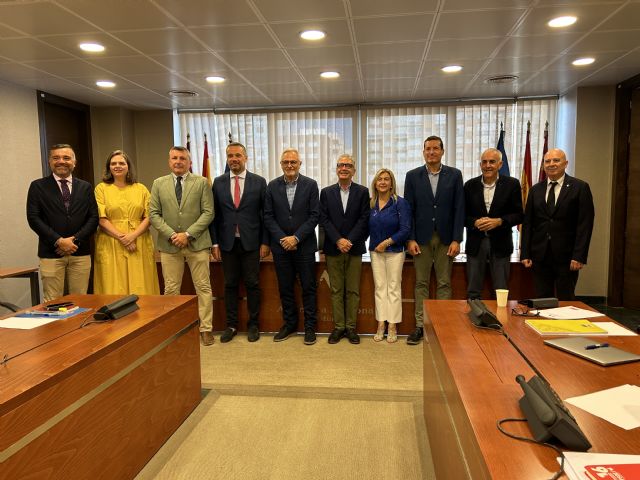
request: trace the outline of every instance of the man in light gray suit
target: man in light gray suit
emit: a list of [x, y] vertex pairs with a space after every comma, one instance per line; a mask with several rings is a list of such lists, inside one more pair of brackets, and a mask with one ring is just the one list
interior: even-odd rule
[[201, 340], [204, 345], [211, 345], [214, 341], [212, 330], [212, 296], [209, 265], [209, 252], [212, 245], [208, 228], [214, 216], [212, 194], [208, 181], [204, 177], [190, 173], [191, 159], [188, 149], [181, 146], [173, 146], [169, 153], [169, 167], [172, 173], [156, 179], [152, 185], [150, 205], [150, 220], [152, 225], [158, 232], [158, 247], [160, 251], [165, 295], [179, 295], [181, 286], [185, 260], [187, 261], [198, 298]]

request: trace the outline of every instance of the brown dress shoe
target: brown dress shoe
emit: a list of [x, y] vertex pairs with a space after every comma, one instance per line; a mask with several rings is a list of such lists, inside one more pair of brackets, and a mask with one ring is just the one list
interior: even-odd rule
[[208, 346], [213, 344], [214, 342], [214, 336], [212, 332], [210, 331], [202, 331], [204, 332], [200, 332], [201, 341], [204, 346]]

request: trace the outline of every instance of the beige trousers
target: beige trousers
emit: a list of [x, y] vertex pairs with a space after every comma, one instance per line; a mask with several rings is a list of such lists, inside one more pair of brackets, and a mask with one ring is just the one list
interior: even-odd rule
[[66, 279], [67, 289], [69, 294], [86, 294], [88, 286], [91, 268], [91, 258], [89, 255], [79, 256], [68, 255], [60, 258], [40, 258], [39, 266], [43, 289], [43, 299], [45, 303], [65, 295], [65, 281]]
[[401, 290], [402, 274], [405, 258], [405, 252], [380, 252], [370, 251], [372, 273], [373, 271], [376, 320], [379, 322], [386, 321], [389, 323], [400, 323], [402, 320], [402, 294]]
[[185, 259], [189, 267], [192, 279], [198, 298], [198, 306], [200, 322], [199, 331], [212, 331], [212, 293], [210, 281], [209, 254], [209, 249], [197, 251], [192, 251], [187, 248], [183, 248], [179, 252], [173, 253], [161, 252], [161, 261], [165, 295], [180, 295], [181, 285], [183, 276]]

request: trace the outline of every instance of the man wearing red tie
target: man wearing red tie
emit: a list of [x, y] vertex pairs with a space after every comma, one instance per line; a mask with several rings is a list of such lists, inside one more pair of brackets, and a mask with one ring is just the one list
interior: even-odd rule
[[215, 260], [222, 260], [225, 288], [226, 328], [220, 338], [221, 343], [229, 342], [238, 332], [238, 299], [239, 281], [243, 281], [246, 289], [249, 314], [248, 327], [248, 341], [253, 342], [259, 340], [259, 320], [260, 302], [259, 269], [260, 259], [270, 254], [268, 235], [263, 225], [263, 210], [266, 187], [265, 178], [246, 171], [247, 154], [245, 146], [235, 141], [226, 147], [226, 154], [229, 171], [215, 179], [212, 186], [215, 216], [209, 227], [213, 243], [212, 254]]
[[548, 151], [543, 160], [547, 180], [540, 182], [533, 186], [528, 195], [522, 227], [521, 252], [521, 263], [528, 268], [533, 267], [534, 285], [538, 297], [556, 297], [561, 300], [573, 300], [579, 271], [586, 263], [594, 220], [594, 208], [592, 195], [588, 184], [565, 173], [568, 162], [565, 153], [559, 149], [553, 149]]

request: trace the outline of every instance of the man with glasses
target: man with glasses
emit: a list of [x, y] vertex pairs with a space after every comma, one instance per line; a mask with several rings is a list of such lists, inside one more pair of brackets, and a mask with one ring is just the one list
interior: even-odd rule
[[464, 194], [461, 170], [441, 164], [444, 151], [442, 139], [437, 136], [430, 136], [423, 142], [423, 155], [425, 164], [408, 172], [405, 179], [405, 199], [409, 202], [413, 216], [412, 232], [407, 243], [407, 251], [414, 257], [415, 277], [415, 308], [416, 330], [406, 338], [409, 345], [416, 345], [422, 342], [424, 321], [423, 300], [429, 297], [429, 287], [432, 267], [434, 268], [437, 282], [436, 299], [452, 299], [451, 276], [453, 261], [460, 251], [460, 243], [463, 239], [464, 217]]
[[66, 281], [69, 294], [86, 294], [91, 270], [90, 239], [95, 232], [98, 225], [98, 211], [92, 185], [72, 175], [76, 162], [76, 156], [71, 146], [67, 144], [57, 144], [50, 148], [48, 161], [52, 174], [44, 178], [33, 181], [30, 186], [27, 198], [27, 219], [31, 228], [39, 237], [38, 250], [40, 273], [42, 280], [44, 301], [47, 302], [64, 295], [64, 287]]
[[347, 337], [350, 343], [355, 344], [361, 343], [356, 330], [356, 323], [360, 297], [359, 292], [361, 272], [362, 254], [366, 252], [365, 241], [368, 236], [369, 208], [369, 194], [367, 188], [351, 181], [356, 171], [352, 156], [344, 154], [338, 158], [336, 171], [338, 178], [338, 183], [322, 189], [320, 196], [320, 224], [324, 231], [323, 251], [329, 276], [334, 324], [334, 329], [327, 340], [329, 344], [338, 343], [343, 336]]
[[533, 186], [528, 195], [522, 227], [521, 252], [521, 262], [527, 268], [533, 268], [534, 288], [538, 297], [555, 297], [561, 300], [573, 300], [579, 272], [586, 264], [594, 221], [594, 206], [589, 184], [565, 173], [568, 163], [565, 152], [560, 149], [554, 148], [545, 153], [543, 166], [547, 179]]
[[480, 164], [482, 174], [467, 181], [464, 186], [465, 196], [465, 224], [467, 231], [466, 245], [467, 263], [467, 299], [480, 299], [484, 280], [486, 267], [488, 262], [494, 289], [509, 289], [510, 259], [513, 250], [512, 227], [521, 223], [523, 216], [520, 182], [512, 177], [498, 175], [502, 164], [502, 153], [493, 147], [482, 152]]
[[304, 315], [304, 344], [309, 345], [316, 343], [317, 305], [315, 258], [317, 243], [315, 228], [318, 223], [319, 211], [318, 187], [316, 181], [299, 173], [301, 163], [298, 150], [289, 148], [282, 152], [280, 162], [284, 175], [273, 180], [267, 186], [264, 211], [264, 223], [270, 235], [271, 249], [277, 276], [284, 323], [273, 339], [277, 342], [282, 341], [298, 331], [298, 310], [294, 294], [294, 285], [297, 277], [301, 283]]
[[222, 260], [225, 286], [225, 302], [227, 327], [219, 339], [223, 344], [231, 341], [238, 331], [238, 309], [239, 283], [241, 278], [246, 288], [249, 315], [247, 336], [250, 343], [259, 340], [260, 289], [259, 280], [260, 259], [269, 254], [268, 235], [263, 224], [263, 211], [266, 187], [266, 180], [262, 177], [246, 170], [246, 164], [248, 159], [245, 145], [234, 142], [226, 146], [226, 155], [229, 171], [216, 178], [212, 186], [215, 217], [209, 228], [213, 242], [212, 255], [215, 260]]

